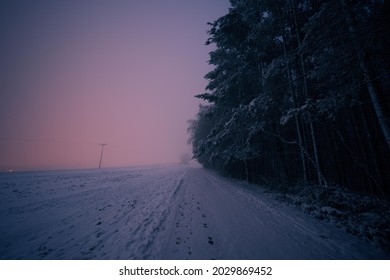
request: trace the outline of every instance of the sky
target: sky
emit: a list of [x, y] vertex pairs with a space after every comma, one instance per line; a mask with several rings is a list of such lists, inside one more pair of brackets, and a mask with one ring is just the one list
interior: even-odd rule
[[228, 12], [229, 0], [127, 0], [105, 1], [9, 0], [0, 2], [0, 171], [54, 169], [96, 168], [99, 163], [102, 142], [107, 144], [104, 149], [102, 167], [112, 167], [172, 163], [179, 162], [181, 155], [192, 152], [188, 145], [187, 120], [195, 118], [200, 101], [193, 96], [204, 92], [207, 82], [203, 76], [213, 68], [207, 63], [212, 46], [206, 46], [208, 22], [214, 21]]

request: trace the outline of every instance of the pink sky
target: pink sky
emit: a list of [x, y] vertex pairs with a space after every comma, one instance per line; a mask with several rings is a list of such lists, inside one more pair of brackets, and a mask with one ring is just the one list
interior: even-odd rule
[[48, 1], [2, 1], [0, 5], [0, 34], [2, 43], [0, 47], [0, 75], [0, 171], [10, 170], [76, 168], [95, 168], [98, 164], [100, 153], [99, 143], [108, 143], [104, 150], [103, 167], [126, 166], [178, 162], [182, 153], [190, 153], [190, 148], [187, 144], [187, 120], [195, 118], [199, 102], [193, 95], [203, 92], [207, 82], [203, 77], [212, 68], [207, 64], [208, 54], [213, 48], [203, 45], [207, 38], [208, 23], [227, 13], [229, 4], [227, 0], [163, 0], [95, 1]]

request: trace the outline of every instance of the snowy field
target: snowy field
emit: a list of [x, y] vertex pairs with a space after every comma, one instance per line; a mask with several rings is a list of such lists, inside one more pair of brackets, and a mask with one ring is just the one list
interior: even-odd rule
[[212, 172], [201, 168], [182, 165], [172, 165], [136, 168], [8, 173], [0, 173], [0, 259], [390, 259], [388, 254], [330, 224], [318, 220], [291, 207], [266, 196], [263, 189], [221, 177]]

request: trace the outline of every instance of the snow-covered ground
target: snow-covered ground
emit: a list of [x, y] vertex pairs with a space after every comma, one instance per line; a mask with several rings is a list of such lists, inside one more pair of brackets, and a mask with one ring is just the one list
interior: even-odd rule
[[384, 259], [389, 259], [389, 255], [374, 246], [347, 233], [331, 224], [316, 219], [290, 206], [269, 198], [260, 187], [254, 188], [234, 180], [223, 178], [203, 168], [180, 165], [117, 169], [5, 173], [0, 174], [0, 259]]

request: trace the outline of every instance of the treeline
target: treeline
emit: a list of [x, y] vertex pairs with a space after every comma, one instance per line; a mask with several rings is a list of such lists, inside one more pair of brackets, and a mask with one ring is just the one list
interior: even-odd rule
[[232, 176], [253, 182], [279, 185], [314, 184], [324, 185], [337, 184], [352, 190], [386, 195], [390, 194], [390, 133], [389, 122], [390, 100], [390, 32], [388, 8], [384, 2], [376, 0], [366, 1], [333, 0], [327, 1], [303, 0], [231, 0], [231, 7], [226, 15], [209, 24], [209, 38], [206, 44], [213, 44], [216, 48], [210, 54], [209, 63], [216, 67], [204, 77], [209, 80], [206, 92], [195, 96], [208, 102], [207, 105], [201, 105], [196, 119], [189, 121], [190, 142], [193, 148], [193, 156], [204, 166]]

